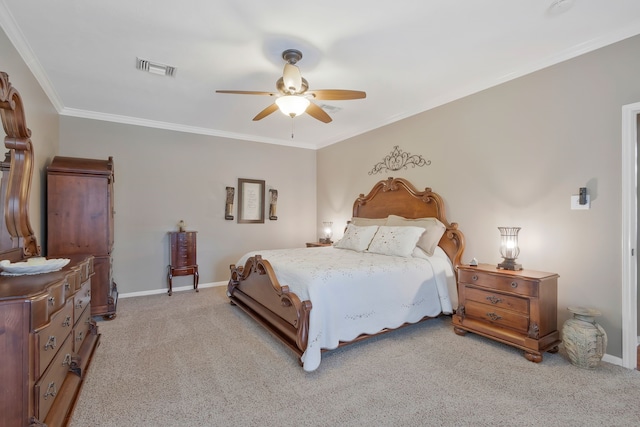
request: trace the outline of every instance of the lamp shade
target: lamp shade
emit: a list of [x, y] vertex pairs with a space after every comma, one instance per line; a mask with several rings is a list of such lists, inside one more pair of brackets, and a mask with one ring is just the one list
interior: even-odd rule
[[331, 239], [333, 234], [332, 229], [332, 222], [323, 222], [322, 225], [322, 237], [320, 238], [320, 242], [323, 243], [332, 243]]
[[285, 95], [287, 96], [282, 96], [276, 99], [275, 103], [276, 103], [282, 113], [293, 118], [304, 113], [311, 102], [306, 98], [301, 96], [293, 95]]
[[498, 264], [498, 267], [506, 270], [521, 270], [523, 265], [515, 263], [515, 261], [519, 254], [520, 250], [518, 244], [518, 233], [521, 228], [519, 227], [498, 227], [501, 234], [501, 239], [500, 252], [504, 260], [502, 263]]

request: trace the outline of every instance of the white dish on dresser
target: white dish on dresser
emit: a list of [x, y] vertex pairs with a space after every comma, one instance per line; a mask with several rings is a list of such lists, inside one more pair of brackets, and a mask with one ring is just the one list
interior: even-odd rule
[[12, 263], [8, 260], [4, 260], [0, 261], [0, 267], [2, 270], [1, 275], [11, 276], [41, 274], [60, 270], [70, 262], [70, 259], [63, 258], [47, 259], [40, 257], [35, 257], [21, 262]]

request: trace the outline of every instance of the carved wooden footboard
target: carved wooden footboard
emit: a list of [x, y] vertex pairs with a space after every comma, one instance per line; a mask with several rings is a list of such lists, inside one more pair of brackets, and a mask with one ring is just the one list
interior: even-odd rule
[[228, 284], [228, 293], [231, 303], [235, 304], [268, 330], [284, 343], [300, 357], [304, 352], [307, 346], [309, 326], [309, 315], [312, 305], [310, 301], [303, 301], [294, 293], [289, 291], [288, 286], [281, 286], [269, 262], [259, 255], [255, 255], [247, 260], [244, 267], [231, 265], [231, 277]]

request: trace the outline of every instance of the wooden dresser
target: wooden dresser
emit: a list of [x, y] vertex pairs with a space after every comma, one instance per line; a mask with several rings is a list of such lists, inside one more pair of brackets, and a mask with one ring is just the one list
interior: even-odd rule
[[170, 263], [168, 267], [168, 295], [172, 296], [172, 280], [174, 276], [180, 276], [193, 275], [193, 287], [198, 293], [198, 285], [199, 277], [197, 261], [197, 246], [196, 231], [180, 231], [176, 232], [169, 232], [170, 254]]
[[99, 342], [100, 336], [91, 315], [91, 278], [93, 274], [93, 258], [89, 257], [75, 258], [61, 271], [43, 274], [16, 276], [0, 276], [0, 425], [9, 427], [38, 426], [45, 424], [49, 427], [63, 426], [68, 423], [93, 354]]
[[113, 318], [116, 314], [118, 291], [112, 276], [112, 253], [114, 241], [114, 159], [102, 160], [56, 156], [47, 170], [47, 257], [66, 257], [79, 254], [89, 254], [94, 256], [95, 275], [92, 281], [92, 315]]
[[462, 265], [458, 267], [458, 294], [459, 304], [456, 313], [453, 317], [454, 331], [460, 336], [469, 331], [524, 350], [524, 355], [529, 361], [542, 362], [544, 352], [557, 352], [560, 342], [557, 322], [557, 274], [528, 270], [510, 271], [497, 269], [495, 265], [481, 264], [476, 267]]

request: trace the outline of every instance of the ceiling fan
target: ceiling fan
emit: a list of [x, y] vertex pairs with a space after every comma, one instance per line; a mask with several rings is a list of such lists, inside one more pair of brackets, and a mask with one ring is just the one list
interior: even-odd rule
[[319, 106], [310, 100], [342, 100], [361, 99], [366, 97], [366, 93], [362, 91], [332, 89], [310, 90], [307, 80], [302, 77], [297, 63], [302, 57], [302, 53], [295, 49], [287, 49], [281, 54], [285, 62], [282, 76], [276, 82], [277, 92], [246, 91], [232, 90], [216, 90], [217, 93], [253, 95], [263, 95], [276, 97], [275, 102], [267, 107], [256, 115], [253, 120], [258, 121], [279, 109], [284, 114], [293, 118], [306, 112], [314, 118], [325, 123], [332, 122], [331, 117]]

